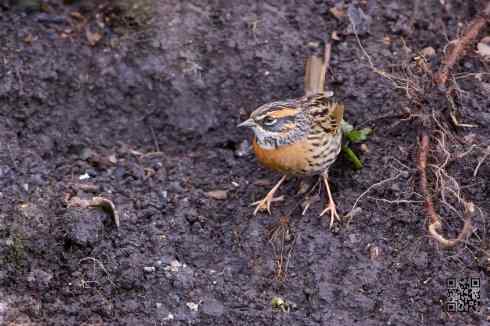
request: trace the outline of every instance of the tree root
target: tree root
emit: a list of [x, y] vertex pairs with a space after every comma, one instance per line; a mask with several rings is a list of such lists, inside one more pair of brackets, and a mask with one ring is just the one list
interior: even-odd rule
[[[464, 225], [458, 236], [453, 239], [448, 239], [440, 234], [442, 226], [440, 219], [434, 208], [432, 197], [428, 187], [427, 174], [427, 161], [430, 145], [430, 138], [427, 129], [423, 128], [419, 135], [417, 162], [417, 166], [419, 174], [420, 189], [424, 197], [424, 204], [427, 216], [430, 221], [428, 228], [429, 234], [441, 245], [446, 248], [451, 248], [468, 237], [472, 232], [471, 218], [475, 210], [473, 203], [462, 200], [465, 208], [464, 215]], [[453, 46], [446, 54], [442, 61], [442, 65], [439, 69], [433, 76], [433, 80], [436, 86], [444, 89], [449, 78], [449, 73], [456, 64], [464, 55], [466, 50], [475, 40], [482, 29], [490, 20], [490, 2], [488, 2], [480, 14], [473, 19], [468, 25], [462, 37], [456, 40]], [[446, 94], [449, 100], [451, 98], [450, 94]]]
[[462, 37], [456, 40], [455, 44], [447, 53], [439, 70], [434, 76], [434, 81], [437, 85], [442, 86], [446, 85], [450, 71], [453, 67], [460, 59], [464, 54], [467, 48], [476, 38], [481, 30], [490, 19], [490, 1], [478, 16], [473, 19], [467, 27]]
[[439, 244], [445, 248], [451, 248], [467, 238], [472, 232], [471, 218], [475, 210], [472, 202], [464, 202], [465, 209], [464, 216], [464, 225], [458, 236], [453, 239], [447, 239], [439, 233], [442, 227], [439, 215], [436, 213], [431, 194], [428, 187], [427, 174], [427, 160], [430, 146], [429, 135], [425, 129], [421, 134], [419, 141], [419, 146], [417, 156], [417, 167], [419, 174], [420, 189], [424, 197], [424, 204], [427, 216], [430, 221], [428, 228], [429, 233]]

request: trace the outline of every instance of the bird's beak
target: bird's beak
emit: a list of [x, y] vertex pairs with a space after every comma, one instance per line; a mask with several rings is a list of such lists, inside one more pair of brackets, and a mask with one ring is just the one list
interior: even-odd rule
[[256, 124], [252, 118], [249, 119], [237, 125], [237, 127], [252, 127], [256, 125]]

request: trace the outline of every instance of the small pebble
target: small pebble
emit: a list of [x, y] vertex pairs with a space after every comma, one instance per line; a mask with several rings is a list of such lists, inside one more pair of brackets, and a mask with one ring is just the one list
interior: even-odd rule
[[204, 301], [201, 307], [201, 311], [205, 314], [211, 316], [218, 317], [224, 314], [224, 305], [220, 302], [214, 299], [207, 299], [209, 300], [204, 300]]
[[425, 56], [426, 57], [431, 57], [435, 55], [436, 53], [434, 48], [432, 47], [427, 47], [421, 50], [421, 54]]
[[170, 266], [166, 266], [164, 269], [167, 271], [176, 272], [178, 272], [181, 267], [183, 267], [183, 266], [179, 261], [175, 260], [173, 260], [170, 264]]
[[86, 180], [90, 178], [90, 175], [87, 173], [85, 173], [79, 176], [79, 180]]
[[188, 308], [192, 311], [193, 311], [197, 312], [199, 307], [199, 304], [191, 302], [187, 302], [186, 304]]
[[369, 245], [368, 248], [368, 255], [369, 259], [373, 260], [377, 260], [378, 258], [381, 254], [381, 250], [378, 246], [374, 245]]
[[235, 151], [235, 156], [239, 157], [243, 157], [248, 155], [251, 154], [252, 148], [250, 142], [247, 140], [243, 140], [238, 146]]
[[369, 153], [369, 149], [367, 144], [364, 143], [360, 145], [360, 149], [365, 153]]
[[210, 191], [206, 193], [208, 197], [213, 199], [220, 200], [226, 200], [227, 198], [228, 191], [224, 190], [213, 190], [215, 191]]
[[173, 314], [171, 313], [170, 313], [166, 316], [168, 317], [163, 318], [164, 322], [166, 320], [173, 320], [175, 318]]
[[145, 266], [143, 269], [144, 271], [148, 273], [152, 273], [156, 271], [156, 268], [153, 266]]

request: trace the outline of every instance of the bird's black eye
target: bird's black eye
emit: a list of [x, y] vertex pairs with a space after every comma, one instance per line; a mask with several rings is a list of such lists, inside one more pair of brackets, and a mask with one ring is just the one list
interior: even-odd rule
[[277, 119], [275, 119], [269, 116], [265, 116], [267, 117], [264, 117], [263, 121], [264, 125], [270, 126], [276, 123], [277, 121]]

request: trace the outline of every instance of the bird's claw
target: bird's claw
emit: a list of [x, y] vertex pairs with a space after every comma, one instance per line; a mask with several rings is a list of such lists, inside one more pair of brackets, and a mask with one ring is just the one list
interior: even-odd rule
[[284, 199], [284, 196], [275, 197], [267, 195], [261, 200], [252, 203], [250, 206], [256, 206], [253, 215], [256, 215], [259, 211], [263, 211], [266, 210], [271, 215], [270, 206], [272, 202], [281, 201]]
[[335, 220], [338, 220], [340, 223], [340, 218], [338, 213], [337, 212], [335, 203], [332, 201], [330, 201], [327, 207], [321, 212], [320, 216], [323, 216], [325, 213], [330, 212], [330, 224], [329, 226], [331, 230]]

